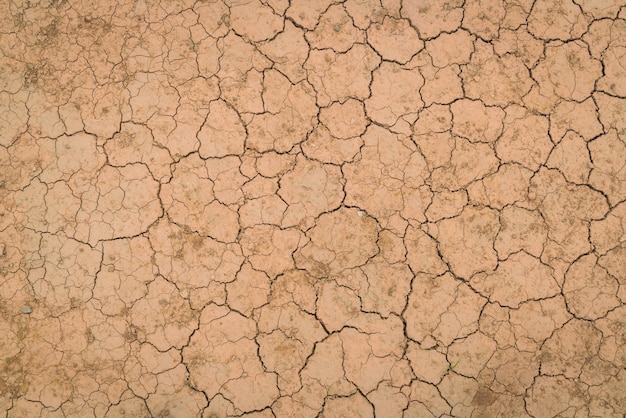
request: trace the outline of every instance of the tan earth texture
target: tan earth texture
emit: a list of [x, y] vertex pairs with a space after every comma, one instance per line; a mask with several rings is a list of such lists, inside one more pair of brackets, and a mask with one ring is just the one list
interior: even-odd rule
[[626, 415], [626, 0], [0, 0], [0, 417], [205, 417], [333, 417], [617, 418]]

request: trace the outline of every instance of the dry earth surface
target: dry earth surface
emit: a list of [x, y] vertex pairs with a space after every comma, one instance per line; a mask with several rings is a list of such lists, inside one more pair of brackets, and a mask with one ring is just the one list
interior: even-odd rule
[[0, 0], [0, 416], [19, 417], [622, 417], [626, 411], [626, 2], [622, 0], [131, 0]]

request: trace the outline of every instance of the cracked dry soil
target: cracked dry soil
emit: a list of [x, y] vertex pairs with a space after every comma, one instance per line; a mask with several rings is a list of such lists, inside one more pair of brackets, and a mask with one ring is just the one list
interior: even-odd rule
[[622, 0], [119, 0], [0, 0], [0, 415], [8, 417], [622, 417], [626, 412], [626, 2]]

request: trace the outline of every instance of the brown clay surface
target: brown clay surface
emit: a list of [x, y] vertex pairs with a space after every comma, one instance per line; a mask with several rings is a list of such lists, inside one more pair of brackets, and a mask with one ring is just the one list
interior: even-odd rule
[[17, 417], [621, 417], [626, 413], [626, 2], [622, 0], [99, 0], [0, 0], [0, 416]]

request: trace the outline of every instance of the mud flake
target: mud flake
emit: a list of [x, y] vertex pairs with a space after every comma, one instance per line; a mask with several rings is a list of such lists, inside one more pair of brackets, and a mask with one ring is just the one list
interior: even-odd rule
[[475, 182], [469, 185], [467, 189], [470, 201], [475, 204], [480, 204], [501, 210], [508, 209], [508, 205], [518, 204], [523, 206], [528, 198], [528, 190], [533, 172], [531, 170], [514, 163], [501, 164], [495, 173], [487, 175], [480, 181]]
[[321, 14], [332, 4], [332, 0], [317, 0], [313, 1], [305, 0], [296, 0], [291, 2], [285, 13], [286, 17], [293, 19], [297, 24], [303, 26], [309, 30], [313, 30], [318, 22]]
[[492, 246], [498, 231], [499, 225], [498, 217], [495, 211], [485, 208], [480, 209], [469, 206], [465, 208], [461, 215], [454, 218], [444, 219], [438, 223], [438, 234], [436, 238], [439, 243], [439, 248], [443, 257], [449, 264], [453, 272], [463, 278], [469, 278], [477, 272], [493, 270], [496, 266], [497, 256]]
[[[565, 262], [571, 262], [590, 249], [589, 244], [583, 238], [588, 236], [587, 220], [601, 219], [608, 211], [608, 205], [605, 198], [599, 193], [585, 186], [578, 186], [568, 187], [562, 175], [553, 170], [541, 169], [531, 182], [531, 188], [532, 198], [541, 200], [539, 207], [548, 228], [548, 240], [542, 257], [542, 261], [559, 259]], [[559, 266], [559, 270], [565, 267]]]
[[338, 207], [344, 196], [340, 169], [331, 165], [326, 165], [311, 161], [305, 158], [297, 158], [294, 170], [285, 174], [281, 179], [278, 194], [289, 205], [284, 214], [283, 226], [299, 225], [301, 223], [310, 223], [323, 212], [327, 212]]
[[354, 209], [341, 208], [334, 212], [323, 214], [319, 217], [314, 228], [307, 233], [310, 241], [295, 253], [294, 257], [299, 268], [303, 268], [315, 276], [324, 276], [329, 273], [339, 273], [345, 269], [356, 267], [365, 264], [367, 260], [378, 252], [377, 242], [378, 234], [378, 227], [376, 222], [373, 218], [365, 216], [359, 217]]
[[548, 129], [549, 124], [547, 119], [541, 116], [519, 113], [522, 110], [518, 108], [513, 108], [505, 120], [505, 125], [503, 133], [496, 144], [495, 149], [498, 156], [505, 162], [511, 162], [518, 163], [529, 169], [534, 171], [538, 169], [540, 165], [545, 164], [547, 157], [552, 149], [553, 145], [549, 138]]
[[174, 285], [161, 278], [157, 278], [149, 284], [146, 296], [134, 304], [130, 312], [132, 324], [140, 330], [137, 334], [137, 338], [141, 341], [146, 341], [152, 344], [160, 351], [166, 351], [173, 347], [179, 349], [185, 345], [196, 327], [197, 315], [191, 308], [188, 301], [183, 299]]
[[481, 41], [475, 41], [475, 51], [469, 63], [462, 68], [461, 76], [467, 97], [471, 99], [481, 99], [485, 104], [505, 106], [511, 103], [519, 103], [523, 97], [529, 92], [533, 84], [527, 69], [523, 62], [518, 58], [509, 54], [502, 57], [495, 55], [492, 46]]
[[317, 315], [329, 331], [335, 331], [339, 330], [353, 319], [357, 317], [361, 310], [361, 302], [359, 298], [358, 293], [348, 287], [338, 285], [332, 282], [326, 282], [321, 287], [317, 307]]
[[449, 365], [444, 354], [433, 348], [429, 349], [422, 349], [419, 344], [409, 343], [406, 356], [409, 360], [413, 371], [416, 377], [425, 382], [433, 384], [438, 384], [441, 380], [443, 376], [448, 369]]
[[504, 259], [509, 257], [509, 255], [521, 250], [536, 257], [540, 256], [547, 237], [547, 228], [541, 216], [538, 212], [525, 209], [514, 206], [505, 207], [500, 216], [500, 222], [501, 226], [493, 246], [498, 253], [499, 259]]
[[158, 383], [156, 392], [151, 394], [147, 399], [146, 403], [150, 411], [153, 416], [183, 416], [195, 413], [197, 410], [206, 408], [208, 403], [204, 396], [188, 386], [186, 377], [187, 371], [183, 365], [179, 364], [178, 366], [166, 372], [159, 374], [157, 378]]
[[233, 242], [238, 232], [238, 228], [236, 224], [237, 215], [235, 211], [216, 199], [217, 195], [215, 176], [209, 177], [207, 163], [201, 159], [196, 153], [178, 162], [173, 171], [173, 179], [161, 188], [161, 197], [166, 211], [173, 220], [194, 230], [203, 235], [210, 236], [222, 241]]
[[254, 270], [249, 264], [244, 264], [241, 269], [237, 272], [237, 279], [226, 284], [227, 300], [230, 307], [247, 316], [251, 314], [253, 309], [257, 308], [267, 303], [270, 292], [270, 282], [269, 278], [265, 273]]
[[405, 236], [405, 243], [407, 251], [407, 261], [412, 270], [417, 273], [426, 273], [436, 275], [443, 274], [446, 270], [446, 266], [439, 256], [437, 246], [437, 241], [418, 228], [409, 227]]
[[309, 158], [318, 160], [324, 163], [339, 164], [353, 162], [357, 156], [364, 142], [360, 136], [347, 139], [338, 139], [332, 136], [330, 131], [325, 127], [320, 125], [311, 132], [306, 140], [301, 145], [304, 155]]
[[108, 315], [119, 315], [129, 308], [138, 300], [147, 295], [146, 285], [154, 279], [153, 252], [147, 239], [143, 237], [136, 238], [108, 241], [103, 244], [103, 267], [96, 276], [93, 294], [92, 304]]
[[225, 384], [223, 389], [224, 395], [227, 399], [231, 399], [235, 407], [243, 411], [248, 412], [262, 409], [270, 405], [278, 398], [279, 392], [276, 382], [276, 376], [271, 373], [263, 373], [257, 376], [248, 376], [229, 381]]
[[265, 105], [265, 112], [254, 116], [252, 120], [247, 124], [248, 136], [246, 147], [261, 152], [273, 150], [279, 152], [285, 152], [291, 150], [295, 145], [303, 140], [308, 132], [313, 128], [318, 110], [315, 104], [314, 93], [308, 83], [304, 81], [292, 86], [288, 79], [276, 71], [265, 74], [266, 87], [263, 92], [263, 101]]
[[523, 252], [512, 254], [508, 259], [501, 261], [494, 272], [480, 273], [473, 276], [470, 281], [471, 285], [493, 302], [497, 302], [504, 306], [516, 308], [519, 304], [529, 300], [548, 298], [560, 293], [560, 289], [548, 266], [541, 264], [538, 259]]
[[481, 387], [480, 383], [473, 379], [456, 374], [447, 374], [438, 386], [440, 389], [441, 395], [452, 407], [451, 415], [462, 415], [469, 414], [474, 409], [471, 405], [471, 399], [474, 399]]
[[176, 112], [180, 97], [177, 92], [173, 87], [166, 87], [162, 86], [156, 74], [147, 74], [138, 77], [130, 84], [128, 88], [131, 97], [129, 102], [132, 109], [133, 121], [139, 123], [145, 123], [154, 115], [173, 116]]
[[369, 417], [374, 417], [374, 411], [371, 404], [364, 396], [356, 392], [356, 394], [343, 398], [336, 398], [328, 400], [324, 405], [324, 409], [320, 417], [328, 418], [336, 416], [357, 416], [366, 418]]
[[320, 17], [314, 30], [306, 33], [305, 36], [310, 46], [315, 49], [331, 49], [338, 53], [345, 53], [357, 42], [362, 43], [364, 38], [362, 31], [361, 31], [353, 25], [352, 20], [342, 5], [331, 5]]
[[519, 57], [528, 68], [534, 67], [543, 55], [543, 43], [528, 32], [525, 27], [520, 27], [516, 30], [501, 29], [499, 37], [493, 40], [494, 50], [498, 55], [502, 55], [509, 53]]
[[363, 310], [370, 312], [372, 311], [380, 313], [384, 318], [393, 313], [400, 315], [405, 305], [407, 296], [410, 290], [410, 285], [412, 277], [411, 272], [407, 266], [403, 264], [397, 264], [389, 265], [377, 256], [361, 268], [367, 277], [368, 287], [366, 291], [362, 293], [361, 297]]
[[456, 141], [452, 134], [448, 132], [440, 132], [432, 133], [415, 134], [412, 138], [419, 147], [421, 152], [429, 165], [429, 169], [439, 168], [445, 166], [450, 160], [453, 149], [454, 150]]
[[626, 350], [624, 347], [624, 335], [623, 330], [626, 323], [623, 316], [626, 309], [622, 306], [608, 313], [606, 317], [598, 320], [595, 323], [597, 328], [602, 332], [603, 338], [599, 351], [599, 356], [610, 361], [617, 367], [623, 367], [626, 363]]
[[619, 244], [626, 240], [626, 205], [623, 203], [613, 207], [604, 219], [592, 222], [590, 226], [590, 239], [596, 250], [600, 254], [604, 254], [611, 249], [618, 248]]
[[499, 163], [496, 153], [490, 145], [483, 143], [473, 143], [461, 137], [455, 137], [449, 160], [444, 166], [435, 168], [432, 172], [430, 182], [434, 191], [448, 190], [455, 191], [466, 187], [476, 180], [480, 179], [496, 171]]
[[619, 286], [617, 294], [617, 298], [623, 302], [626, 298], [626, 292], [623, 285], [625, 281], [626, 276], [624, 275], [625, 271], [624, 265], [620, 263], [620, 259], [626, 254], [626, 246], [622, 243], [620, 245], [610, 251], [599, 259], [599, 265], [606, 270], [608, 274], [617, 280]]
[[304, 32], [290, 21], [286, 19], [284, 30], [278, 34], [271, 40], [266, 43], [260, 43], [259, 48], [268, 58], [274, 62], [275, 68], [282, 72], [289, 78], [291, 82], [296, 83], [304, 79], [306, 75], [303, 65], [308, 55], [308, 45], [304, 36]]
[[422, 102], [420, 94], [420, 89], [424, 82], [422, 76], [416, 71], [407, 70], [402, 68], [396, 64], [384, 62], [373, 74], [372, 93], [371, 97], [365, 101], [367, 115], [375, 121], [388, 126], [395, 125], [399, 118], [405, 115], [418, 112], [422, 106]]
[[242, 227], [246, 228], [261, 224], [282, 225], [287, 207], [287, 203], [278, 196], [271, 194], [252, 199], [248, 199], [239, 209], [239, 221]]
[[616, 203], [622, 200], [626, 197], [626, 163], [626, 143], [621, 136], [613, 130], [608, 133], [597, 138], [588, 144], [593, 163], [591, 173], [589, 177], [589, 183], [607, 194], [611, 202]]
[[579, 5], [571, 0], [560, 0], [556, 2], [549, 0], [542, 0], [535, 3], [528, 18], [528, 26], [530, 33], [542, 39], [548, 40], [557, 39], [565, 41], [577, 38], [581, 36], [587, 27], [588, 22], [587, 18], [582, 12]]
[[400, 416], [408, 405], [408, 400], [406, 395], [397, 388], [388, 383], [382, 385], [373, 392], [368, 394], [368, 399], [374, 406], [375, 416], [385, 417]]
[[483, 0], [466, 5], [464, 13], [462, 26], [482, 39], [491, 40], [498, 36], [501, 23], [504, 19], [506, 11], [504, 1], [500, 0]]
[[303, 240], [302, 233], [295, 229], [281, 229], [277, 227], [268, 225], [260, 225], [244, 230], [240, 238], [241, 246], [244, 256], [247, 257], [253, 268], [266, 272], [272, 278], [293, 267], [293, 260], [292, 255], [301, 245], [301, 241]]
[[202, 158], [217, 157], [223, 157], [227, 155], [238, 154], [243, 153], [246, 136], [245, 128], [241, 122], [238, 114], [223, 101], [217, 101], [210, 104], [207, 119], [198, 133], [198, 138], [200, 141], [199, 153]]
[[[263, 100], [262, 96], [264, 88], [263, 81], [263, 73], [255, 68], [251, 64], [246, 62], [246, 66], [252, 67], [242, 74], [238, 74], [234, 77], [226, 77], [220, 79], [219, 87], [221, 91], [221, 95], [227, 103], [231, 105], [236, 112], [245, 113], [261, 113], [264, 109]], [[225, 45], [224, 47], [229, 49], [232, 47], [245, 49], [245, 47], [239, 45], [235, 42], [232, 42], [236, 45]]]
[[464, 190], [461, 190], [452, 192], [444, 189], [444, 190], [439, 191], [433, 195], [432, 201], [426, 212], [427, 219], [431, 222], [436, 222], [442, 219], [457, 216], [461, 213], [463, 209], [468, 203], [467, 194]]
[[621, 302], [617, 295], [619, 284], [606, 270], [597, 264], [598, 260], [596, 256], [592, 255], [586, 255], [577, 260], [568, 270], [565, 276], [565, 281], [563, 287], [563, 292], [569, 308], [577, 317], [587, 319], [597, 319], [604, 316], [611, 310], [619, 306]]
[[220, 2], [208, 3], [208, 4], [201, 2], [194, 5], [193, 10], [198, 14], [198, 22], [208, 34], [216, 38], [222, 36], [224, 36], [229, 29], [230, 23], [230, 19], [228, 15], [228, 7], [224, 2], [218, 1]]
[[406, 63], [423, 48], [424, 44], [415, 30], [406, 19], [396, 19], [385, 15], [382, 22], [373, 24], [368, 28], [367, 35], [368, 43], [387, 60], [402, 63]]
[[195, 232], [182, 228], [177, 225], [161, 220], [150, 230], [149, 239], [155, 251], [155, 262], [161, 274], [175, 281], [184, 289], [193, 289], [207, 286], [213, 281], [225, 283], [233, 281], [236, 274], [243, 262], [242, 252], [238, 245], [226, 244], [209, 237], [203, 236]]
[[596, 137], [602, 133], [602, 126], [598, 118], [596, 107], [591, 97], [581, 103], [570, 101], [561, 101], [555, 108], [550, 119], [550, 134], [554, 141], [558, 142], [564, 137], [568, 130], [572, 130], [583, 138], [588, 141]]
[[123, 400], [117, 404], [111, 406], [104, 417], [125, 416], [148, 416], [150, 413], [145, 403], [142, 399], [138, 398], [129, 398]]
[[[204, 391], [212, 397], [223, 391], [224, 396], [232, 401], [236, 407], [246, 411], [261, 409], [274, 401], [278, 396], [275, 374], [264, 372], [260, 359], [256, 356], [257, 346], [252, 339], [256, 333], [254, 321], [220, 307], [215, 306], [204, 310], [200, 319], [200, 329], [196, 331], [183, 351], [183, 356], [190, 372], [191, 382], [198, 388]], [[242, 394], [251, 394], [245, 398]]]
[[[245, 2], [233, 2], [230, 6], [230, 14], [229, 21], [232, 29], [246, 38], [254, 42], [266, 40], [271, 38], [279, 32], [283, 27], [283, 18], [275, 13], [271, 7], [259, 1]], [[249, 24], [250, 19], [255, 19], [256, 25]]]
[[564, 136], [559, 144], [556, 146], [546, 164], [549, 168], [558, 168], [564, 175], [567, 180], [573, 183], [583, 183], [588, 180], [590, 171], [592, 167], [589, 153], [586, 142], [579, 136], [573, 133], [569, 133]]
[[4, 92], [0, 96], [0, 145], [7, 147], [12, 143], [18, 135], [26, 130], [28, 115], [28, 109], [25, 102], [26, 97], [16, 97]]
[[362, 137], [366, 144], [361, 150], [361, 158], [357, 161], [346, 165], [343, 171], [346, 179], [346, 204], [360, 207], [377, 217], [387, 217], [404, 208], [402, 188], [406, 176], [405, 172], [413, 174], [416, 187], [424, 180], [419, 178], [426, 175], [425, 165], [419, 155], [413, 153], [414, 145], [400, 135], [395, 135], [377, 126], [371, 126]]
[[317, 93], [317, 104], [324, 107], [334, 101], [343, 102], [350, 98], [363, 100], [370, 96], [369, 86], [372, 79], [372, 71], [380, 64], [380, 58], [370, 47], [360, 44], [355, 44], [350, 50], [343, 54], [338, 54], [328, 50], [315, 50], [311, 51], [304, 67], [308, 74], [308, 79]]
[[87, 240], [93, 244], [100, 240], [135, 235], [146, 231], [148, 226], [160, 216], [162, 212], [157, 196], [158, 184], [152, 177], [144, 165], [134, 164], [119, 168], [105, 167], [100, 171], [97, 177], [96, 190], [91, 189], [99, 195], [95, 203], [95, 212], [84, 206], [79, 211], [76, 218], [79, 223], [75, 237]]
[[620, 388], [624, 385], [626, 378], [622, 369], [616, 376], [612, 376], [601, 386], [597, 388], [591, 388], [590, 393], [592, 400], [590, 403], [590, 409], [591, 413], [608, 415], [615, 414], [619, 414], [619, 406], [617, 408], [612, 405], [624, 405], [624, 395]]
[[421, 95], [425, 106], [429, 106], [433, 104], [448, 104], [464, 96], [462, 82], [460, 75], [460, 68], [455, 64], [438, 69], [427, 65], [419, 69], [424, 77], [424, 85], [421, 89]]
[[586, 46], [578, 41], [560, 45], [548, 46], [546, 50], [546, 58], [537, 65], [532, 71], [533, 76], [537, 81], [542, 95], [556, 101], [560, 98], [567, 100], [582, 101], [588, 98], [594, 90], [595, 84], [602, 74], [602, 66], [600, 62], [590, 56]]
[[344, 357], [344, 368], [346, 378], [367, 394], [377, 387], [374, 382], [390, 380], [390, 371], [403, 350], [402, 323], [398, 317], [392, 316], [386, 319], [381, 319], [377, 315], [363, 317], [353, 323], [356, 329], [346, 328], [340, 332], [340, 335], [345, 352]]
[[626, 104], [624, 100], [617, 97], [610, 96], [603, 93], [595, 93], [593, 97], [599, 109], [599, 120], [608, 134], [613, 127], [617, 132], [618, 134], [623, 136], [626, 131], [626, 118], [624, 110], [626, 108]]
[[[474, 292], [467, 285], [458, 283], [448, 272], [447, 273], [438, 277], [421, 274], [416, 276], [413, 283], [413, 290], [409, 296], [408, 305], [403, 315], [406, 321], [407, 335], [411, 338], [419, 342], [431, 337], [447, 345], [457, 338], [461, 338], [470, 334], [477, 329], [480, 311], [486, 300]], [[464, 312], [457, 316], [456, 312]]]
[[543, 347], [541, 352], [542, 358], [542, 369], [545, 374], [552, 375], [562, 374], [567, 378], [572, 379], [579, 376], [585, 364], [595, 356], [598, 350], [601, 339], [601, 334], [599, 330], [594, 327], [592, 323], [580, 320], [574, 319], [556, 331], [551, 338], [547, 340]]
[[167, 181], [171, 175], [170, 165], [173, 161], [167, 149], [156, 146], [154, 139], [149, 129], [143, 125], [131, 123], [123, 123], [120, 132], [116, 133], [111, 140], [107, 141], [104, 146], [109, 162], [115, 166], [121, 166], [132, 163], [137, 163], [141, 162], [147, 164], [151, 172], [158, 181]]
[[506, 348], [508, 349], [499, 350], [490, 358], [486, 366], [486, 370], [493, 370], [493, 377], [495, 381], [491, 386], [495, 389], [502, 389], [516, 397], [520, 401], [519, 397], [525, 394], [527, 390], [533, 385], [535, 379], [539, 374], [540, 358], [533, 352], [528, 352], [519, 350], [515, 348]]
[[334, 103], [329, 107], [320, 110], [320, 120], [329, 130], [333, 137], [340, 139], [347, 139], [362, 135], [365, 131], [367, 124], [364, 108], [361, 102], [353, 99], [350, 99], [343, 103]]
[[410, 402], [408, 409], [407, 407], [406, 415], [415, 414], [415, 416], [434, 417], [446, 414], [450, 414], [451, 408], [447, 401], [442, 396], [435, 386], [426, 383], [416, 379], [411, 383], [410, 394], [409, 398]]
[[449, 368], [455, 372], [468, 377], [478, 377], [480, 373], [485, 367], [496, 351], [497, 345], [494, 340], [479, 332], [467, 336], [465, 339], [456, 341], [448, 348], [447, 360], [450, 365]]
[[314, 378], [324, 388], [324, 392], [334, 395], [347, 395], [354, 390], [354, 385], [346, 379], [343, 367], [343, 360], [344, 352], [341, 339], [336, 333], [316, 345], [316, 349], [310, 358], [302, 372], [304, 382]]
[[453, 123], [452, 132], [456, 135], [466, 138], [472, 142], [482, 142], [491, 143], [495, 142], [502, 133], [505, 114], [502, 108], [485, 106], [481, 101], [462, 99], [451, 104], [450, 108], [453, 116]]
[[426, 1], [419, 1], [408, 4], [402, 10], [404, 16], [410, 19], [413, 25], [417, 27], [422, 38], [434, 38], [442, 32], [452, 32], [460, 27], [463, 14], [462, 1], [456, 0], [447, 1], [434, 3]]
[[626, 91], [621, 81], [626, 75], [626, 71], [622, 63], [626, 57], [625, 46], [624, 42], [617, 40], [623, 37], [626, 32], [626, 26], [619, 21], [616, 21], [610, 31], [612, 39], [607, 48], [602, 53], [602, 60], [604, 68], [603, 76], [598, 80], [597, 87], [605, 92], [623, 97], [626, 95]]

